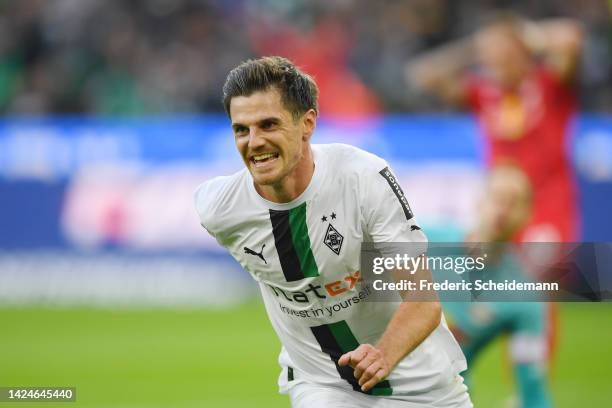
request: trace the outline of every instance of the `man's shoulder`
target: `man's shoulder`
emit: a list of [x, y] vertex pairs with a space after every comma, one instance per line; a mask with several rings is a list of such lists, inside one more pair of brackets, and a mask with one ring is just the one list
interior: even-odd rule
[[198, 186], [194, 193], [194, 201], [196, 209], [202, 224], [210, 233], [214, 234], [214, 227], [215, 221], [223, 220], [223, 214], [228, 211], [232, 203], [240, 202], [238, 195], [244, 192], [243, 183], [247, 170], [244, 169], [231, 175], [215, 177], [206, 181]]
[[319, 153], [323, 156], [327, 164], [332, 170], [333, 174], [353, 174], [359, 176], [365, 176], [369, 173], [373, 172], [377, 173], [388, 165], [385, 160], [374, 154], [354, 146], [340, 143], [313, 145], [315, 153]]

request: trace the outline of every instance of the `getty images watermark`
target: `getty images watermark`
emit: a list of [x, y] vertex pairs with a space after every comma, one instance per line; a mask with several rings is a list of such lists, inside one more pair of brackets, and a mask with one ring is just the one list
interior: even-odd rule
[[397, 301], [399, 296], [404, 300], [485, 301], [612, 301], [612, 279], [606, 271], [612, 267], [612, 243], [525, 243], [521, 244], [499, 243], [390, 243], [381, 244], [364, 243], [362, 247], [361, 262], [364, 284], [374, 292], [369, 301]]

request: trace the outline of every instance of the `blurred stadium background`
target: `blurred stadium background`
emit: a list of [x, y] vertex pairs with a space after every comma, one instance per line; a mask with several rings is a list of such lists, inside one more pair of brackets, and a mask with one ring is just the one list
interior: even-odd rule
[[[531, 19], [568, 15], [583, 22], [586, 33], [578, 82], [581, 106], [569, 148], [579, 181], [583, 241], [612, 241], [612, 3], [605, 0], [477, 1], [425, 0], [398, 1], [172, 0], [111, 1], [105, 0], [24, 0], [0, 2], [0, 367], [0, 386], [77, 386], [77, 403], [65, 406], [104, 407], [288, 406], [288, 399], [276, 394], [278, 344], [249, 278], [199, 226], [191, 195], [197, 185], [212, 176], [230, 173], [242, 167], [220, 101], [220, 89], [228, 70], [248, 57], [277, 54], [289, 57], [315, 76], [321, 88], [321, 120], [314, 142], [342, 142], [360, 146], [391, 161], [426, 232], [459, 236], [475, 222], [475, 205], [483, 180], [483, 143], [473, 117], [406, 88], [402, 67], [414, 55], [475, 31], [482, 15], [497, 8], [509, 8]], [[612, 333], [609, 304], [562, 304], [560, 344], [551, 380], [554, 399], [558, 407], [608, 406], [611, 395]], [[476, 365], [474, 399], [477, 407], [504, 407], [512, 397], [512, 376], [498, 364], [506, 350], [497, 342]]]

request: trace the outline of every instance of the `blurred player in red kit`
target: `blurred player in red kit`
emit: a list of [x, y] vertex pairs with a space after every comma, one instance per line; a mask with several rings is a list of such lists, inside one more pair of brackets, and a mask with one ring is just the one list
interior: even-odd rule
[[406, 68], [407, 77], [411, 83], [431, 92], [454, 104], [470, 108], [475, 114], [487, 141], [488, 165], [509, 164], [517, 166], [527, 174], [534, 192], [533, 214], [526, 226], [512, 238], [516, 241], [576, 241], [579, 237], [579, 220], [577, 204], [577, 190], [567, 149], [571, 133], [571, 122], [577, 107], [576, 97], [573, 84], [583, 35], [578, 24], [568, 19], [558, 19], [530, 22], [508, 14], [499, 14], [471, 37], [433, 51], [408, 64]]

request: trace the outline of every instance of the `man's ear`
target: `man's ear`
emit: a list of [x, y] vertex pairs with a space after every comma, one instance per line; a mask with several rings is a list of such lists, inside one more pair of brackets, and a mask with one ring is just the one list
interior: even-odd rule
[[316, 127], [317, 115], [316, 111], [314, 109], [310, 109], [302, 116], [303, 136], [303, 141], [309, 141], [313, 134]]

